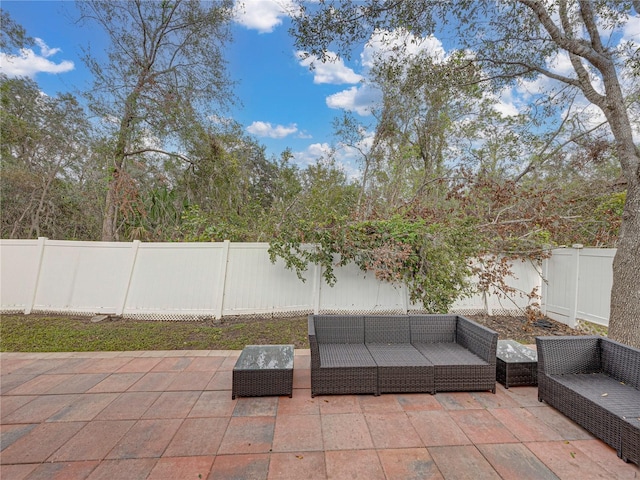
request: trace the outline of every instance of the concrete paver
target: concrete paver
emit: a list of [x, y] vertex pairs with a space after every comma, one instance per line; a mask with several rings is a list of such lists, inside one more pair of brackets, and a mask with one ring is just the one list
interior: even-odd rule
[[332, 479], [355, 478], [389, 480], [420, 479], [472, 479], [640, 478], [640, 467], [620, 461], [615, 451], [549, 406], [537, 401], [536, 387], [497, 388], [497, 392], [460, 392], [428, 394], [341, 395], [310, 397], [309, 350], [296, 350], [293, 397], [259, 397], [231, 399], [232, 370], [239, 351], [114, 352], [45, 354], [0, 353], [0, 477], [4, 480], [38, 479], [119, 480], [194, 478], [211, 479]]

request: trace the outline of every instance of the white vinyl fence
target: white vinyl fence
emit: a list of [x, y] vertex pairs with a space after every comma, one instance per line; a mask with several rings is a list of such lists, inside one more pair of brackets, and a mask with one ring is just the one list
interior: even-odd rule
[[612, 286], [612, 264], [617, 249], [609, 249], [583, 248], [578, 245], [574, 248], [553, 250], [551, 258], [543, 263], [543, 277], [547, 280], [542, 286], [543, 312], [551, 318], [566, 324], [574, 328], [579, 320], [584, 320], [607, 327], [609, 320], [611, 290]]
[[[128, 243], [58, 241], [41, 238], [37, 240], [0, 240], [0, 312], [100, 314], [120, 315], [126, 317], [168, 320], [187, 320], [239, 315], [266, 315], [320, 313], [404, 313], [421, 311], [421, 306], [410, 303], [406, 286], [379, 281], [371, 274], [365, 274], [354, 265], [335, 269], [337, 284], [332, 288], [323, 281], [321, 267], [311, 266], [303, 282], [280, 261], [270, 263], [267, 243], [143, 243], [136, 241]], [[576, 278], [583, 278], [565, 270], [565, 256], [574, 254], [572, 250], [559, 250], [542, 269], [548, 282], [543, 282], [538, 268], [527, 262], [515, 264], [509, 284], [524, 294], [537, 287], [543, 291], [543, 306], [549, 315], [567, 323], [574, 311], [579, 316], [591, 306], [575, 308], [572, 292], [577, 291], [582, 301], [594, 302], [595, 298], [589, 291], [583, 292], [571, 282]], [[456, 302], [451, 311], [469, 314], [478, 313], [508, 314], [521, 311], [528, 303], [526, 296], [518, 294], [509, 297], [479, 294]], [[608, 305], [606, 315], [599, 309], [580, 318], [607, 323]], [[605, 285], [600, 274], [596, 279], [600, 289], [611, 288]]]

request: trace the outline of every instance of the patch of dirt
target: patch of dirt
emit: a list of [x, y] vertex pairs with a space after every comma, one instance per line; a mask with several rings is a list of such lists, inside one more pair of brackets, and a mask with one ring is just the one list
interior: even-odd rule
[[[542, 318], [535, 322], [531, 322], [524, 316], [492, 315], [467, 315], [466, 317], [497, 332], [501, 340], [511, 339], [526, 344], [535, 344], [535, 336], [574, 336], [591, 334], [578, 329], [573, 329], [566, 325], [546, 317]], [[306, 346], [299, 347], [300, 338], [306, 337], [307, 316], [278, 318], [276, 317], [262, 318], [234, 317], [225, 317], [221, 323], [222, 327], [239, 324], [262, 323], [266, 320], [282, 322], [282, 329], [300, 329], [297, 342], [293, 342], [299, 348], [308, 348], [308, 341]], [[268, 344], [269, 335], [265, 335], [261, 339]], [[256, 324], [255, 329], [260, 332], [260, 327]]]
[[535, 344], [535, 336], [576, 336], [589, 334], [579, 329], [573, 329], [566, 325], [545, 317], [535, 322], [529, 322], [525, 316], [499, 316], [477, 315], [470, 315], [466, 317], [497, 332], [500, 340], [511, 339], [526, 344]]

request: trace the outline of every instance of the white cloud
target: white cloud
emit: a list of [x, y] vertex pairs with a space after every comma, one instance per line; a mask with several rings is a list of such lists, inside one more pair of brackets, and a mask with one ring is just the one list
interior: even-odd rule
[[298, 7], [294, 4], [293, 0], [235, 0], [234, 13], [235, 21], [240, 24], [249, 29], [256, 30], [261, 33], [270, 33], [278, 26], [282, 24], [282, 18], [293, 15], [298, 11]]
[[309, 68], [311, 67], [314, 74], [314, 84], [354, 84], [360, 82], [363, 78], [361, 75], [357, 74], [350, 68], [345, 65], [343, 60], [336, 54], [332, 52], [327, 52], [328, 61], [323, 62], [317, 57], [312, 55], [307, 57], [305, 52], [299, 51], [295, 53], [299, 60], [299, 65]]
[[516, 89], [512, 87], [506, 87], [496, 94], [488, 93], [484, 94], [484, 98], [492, 102], [493, 102], [493, 109], [504, 117], [515, 116], [521, 114], [520, 108], [525, 108], [522, 103]]
[[623, 29], [623, 36], [622, 41], [632, 41], [636, 42], [636, 43], [640, 41], [640, 11], [636, 16], [631, 15], [629, 16], [628, 20]]
[[419, 37], [402, 29], [392, 31], [384, 30], [376, 30], [371, 37], [365, 46], [361, 55], [361, 61], [364, 68], [372, 68], [377, 60], [382, 59], [387, 59], [397, 55], [408, 57], [414, 56], [422, 52], [428, 52], [433, 58], [445, 58], [445, 51], [440, 40], [433, 36], [423, 37]]
[[36, 38], [35, 41], [41, 52], [37, 54], [30, 48], [21, 49], [19, 55], [10, 55], [0, 51], [0, 70], [5, 74], [10, 77], [24, 76], [33, 78], [37, 73], [62, 73], [70, 71], [75, 68], [74, 63], [66, 60], [59, 63], [55, 63], [48, 58], [60, 52], [60, 48], [49, 48], [43, 40]]
[[[440, 40], [433, 36], [425, 37], [418, 37], [403, 30], [388, 31], [384, 30], [376, 30], [364, 47], [360, 55], [363, 70], [362, 75], [356, 74], [361, 82], [368, 74], [370, 69], [375, 65], [376, 61], [388, 59], [397, 56], [408, 58], [423, 52], [427, 52], [436, 59], [446, 59], [446, 53]], [[326, 103], [330, 108], [347, 110], [355, 112], [362, 116], [371, 115], [372, 109], [379, 105], [382, 99], [382, 94], [379, 89], [368, 83], [361, 84], [331, 95], [326, 98]]]
[[294, 161], [303, 168], [316, 162], [320, 159], [329, 157], [332, 153], [332, 149], [330, 145], [326, 143], [315, 143], [308, 146], [306, 150], [293, 152]]
[[381, 102], [382, 98], [382, 94], [380, 90], [368, 84], [357, 87], [355, 86], [329, 96], [326, 99], [327, 106], [334, 109], [342, 109], [355, 112], [362, 116], [366, 116], [371, 115], [373, 108]]
[[[308, 146], [305, 150], [301, 151], [293, 152], [293, 157], [296, 164], [303, 168], [332, 158], [335, 163], [345, 174], [350, 181], [355, 181], [360, 179], [362, 175], [359, 165], [361, 161], [360, 153], [356, 149], [349, 147], [341, 146], [335, 149], [327, 143], [315, 143]], [[363, 140], [363, 145], [371, 142], [372, 137], [368, 137]]]
[[517, 107], [511, 102], [507, 102], [503, 100], [499, 100], [493, 107], [496, 112], [500, 113], [503, 117], [516, 116], [520, 114], [520, 113]]
[[252, 134], [262, 137], [266, 137], [278, 139], [283, 138], [289, 135], [296, 133], [298, 129], [296, 124], [292, 124], [288, 126], [277, 125], [273, 125], [269, 122], [255, 121], [247, 127], [247, 131]]

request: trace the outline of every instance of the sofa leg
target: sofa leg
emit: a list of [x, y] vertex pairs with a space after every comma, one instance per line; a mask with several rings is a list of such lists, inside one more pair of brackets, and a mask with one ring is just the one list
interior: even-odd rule
[[617, 451], [617, 456], [621, 459], [626, 463], [629, 463], [629, 459], [622, 455], [622, 451], [620, 450]]

